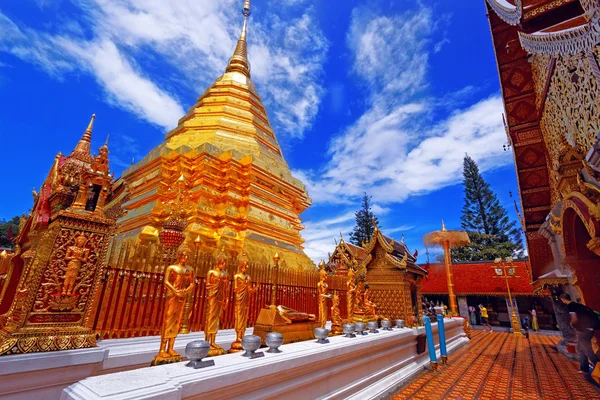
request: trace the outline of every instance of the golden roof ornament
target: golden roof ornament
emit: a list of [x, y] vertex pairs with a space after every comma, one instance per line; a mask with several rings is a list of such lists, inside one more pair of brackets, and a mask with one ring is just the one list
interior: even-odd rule
[[249, 78], [250, 78], [250, 64], [248, 60], [247, 51], [246, 35], [247, 29], [247, 20], [251, 13], [250, 4], [250, 0], [245, 0], [243, 6], [242, 12], [244, 16], [244, 21], [241, 34], [239, 38], [233, 55], [229, 61], [226, 72], [239, 72]]
[[93, 114], [89, 123], [82, 137], [77, 144], [75, 148], [72, 152], [70, 156], [76, 159], [85, 162], [90, 163], [92, 162], [92, 158], [90, 153], [90, 149], [92, 134], [93, 127], [96, 115]]

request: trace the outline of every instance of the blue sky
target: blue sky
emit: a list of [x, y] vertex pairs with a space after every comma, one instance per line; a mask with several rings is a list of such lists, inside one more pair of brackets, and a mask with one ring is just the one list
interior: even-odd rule
[[[399, 239], [403, 232], [410, 248], [418, 249], [424, 262], [423, 234], [440, 227], [442, 217], [449, 227], [459, 227], [463, 198], [461, 180], [463, 155], [468, 152], [477, 162], [512, 217], [515, 211], [508, 192], [518, 193], [511, 152], [502, 151], [506, 138], [502, 120], [503, 109], [484, 0], [460, 2], [430, 1], [253, 0], [248, 38], [252, 77], [260, 93], [290, 168], [307, 186], [314, 205], [304, 213], [306, 252], [314, 259], [324, 258], [341, 230], [347, 238], [363, 191], [371, 194], [384, 232]], [[25, 212], [32, 206], [31, 189], [41, 185], [57, 152], [69, 153], [85, 129], [92, 113], [97, 114], [92, 147], [98, 148], [110, 132], [111, 168], [117, 175], [159, 143], [196, 99], [223, 72], [240, 32], [242, 0], [6, 0], [0, 6], [0, 139], [5, 173], [0, 204], [0, 219]]]

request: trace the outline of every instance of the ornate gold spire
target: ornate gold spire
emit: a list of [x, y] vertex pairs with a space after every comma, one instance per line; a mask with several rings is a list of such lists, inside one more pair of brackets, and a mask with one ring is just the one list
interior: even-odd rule
[[242, 11], [244, 17], [244, 21], [242, 31], [233, 55], [229, 61], [226, 72], [239, 72], [250, 78], [250, 64], [248, 60], [247, 51], [246, 35], [247, 27], [247, 20], [251, 13], [250, 6], [250, 0], [245, 0]]
[[92, 158], [90, 152], [90, 148], [93, 126], [96, 115], [93, 114], [87, 128], [84, 133], [82, 137], [71, 154], [71, 156], [81, 161], [87, 162], [91, 162]]

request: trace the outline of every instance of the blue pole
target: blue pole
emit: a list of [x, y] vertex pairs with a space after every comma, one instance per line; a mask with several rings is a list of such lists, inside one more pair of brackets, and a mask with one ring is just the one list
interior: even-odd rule
[[430, 317], [424, 315], [423, 319], [424, 319], [426, 334], [427, 341], [427, 345], [429, 352], [430, 360], [432, 364], [436, 364], [437, 366], [437, 360], [434, 341], [433, 336], [431, 322]]
[[442, 314], [437, 314], [438, 328], [439, 339], [440, 347], [440, 352], [442, 360], [445, 361], [447, 356], [446, 341], [445, 333], [444, 318]]

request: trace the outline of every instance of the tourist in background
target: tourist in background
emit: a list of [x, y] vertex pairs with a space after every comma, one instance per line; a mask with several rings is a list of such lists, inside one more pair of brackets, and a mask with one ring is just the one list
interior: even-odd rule
[[487, 310], [481, 303], [479, 306], [481, 318], [481, 322], [483, 326], [483, 330], [486, 331], [486, 326], [489, 327], [489, 332], [493, 331], [491, 326], [489, 323], [489, 318]]
[[590, 362], [594, 367], [600, 360], [593, 351], [591, 340], [594, 335], [594, 330], [600, 329], [600, 320], [596, 312], [582, 304], [572, 301], [569, 294], [563, 293], [558, 297], [563, 303], [567, 305], [571, 319], [571, 326], [576, 330], [577, 336], [577, 344], [576, 348], [580, 363], [580, 373], [590, 373]]
[[530, 313], [532, 316], [532, 321], [531, 326], [534, 331], [537, 332], [539, 331], [538, 319], [537, 318], [537, 312], [534, 305], [534, 307], [531, 309]]
[[472, 326], [476, 325], [476, 308], [472, 306], [470, 306], [468, 307], [470, 323]]

